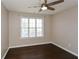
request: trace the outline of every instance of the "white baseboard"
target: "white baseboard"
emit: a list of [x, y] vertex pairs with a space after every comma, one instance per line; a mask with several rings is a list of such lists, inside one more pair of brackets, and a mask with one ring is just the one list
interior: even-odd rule
[[43, 43], [39, 43], [31, 44], [25, 45], [13, 46], [8, 47], [10, 48], [17, 48], [21, 47], [32, 46], [37, 45], [48, 44], [52, 42], [44, 42]]
[[53, 44], [62, 49], [76, 56], [77, 56], [79, 55], [75, 53], [59, 45], [53, 42], [52, 44]]
[[9, 50], [9, 48], [8, 48], [5, 53], [3, 57], [1, 58], [4, 59], [7, 54]]

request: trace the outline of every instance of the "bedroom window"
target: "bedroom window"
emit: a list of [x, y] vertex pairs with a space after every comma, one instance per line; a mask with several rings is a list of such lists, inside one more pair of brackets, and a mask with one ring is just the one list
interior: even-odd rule
[[42, 37], [43, 35], [43, 19], [31, 18], [22, 18], [21, 21], [21, 36], [22, 38], [27, 37]]

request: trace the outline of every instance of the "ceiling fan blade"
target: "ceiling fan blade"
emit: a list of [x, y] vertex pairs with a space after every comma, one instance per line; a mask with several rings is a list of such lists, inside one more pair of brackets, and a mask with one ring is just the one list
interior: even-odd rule
[[47, 0], [45, 0], [45, 4], [47, 4]]
[[55, 10], [55, 8], [49, 7], [46, 8], [50, 10]]
[[63, 0], [59, 0], [57, 1], [46, 4], [49, 6], [55, 5], [61, 3], [65, 1]]
[[41, 4], [41, 6], [42, 8], [44, 4]]

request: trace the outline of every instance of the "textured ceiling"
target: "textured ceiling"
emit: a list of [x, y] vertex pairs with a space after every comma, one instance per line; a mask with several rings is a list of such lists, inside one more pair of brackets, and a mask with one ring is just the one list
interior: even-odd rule
[[[79, 1], [75, 0], [64, 0], [64, 2], [56, 5], [52, 6], [53, 7], [56, 9], [55, 11], [47, 10], [40, 12], [37, 11], [41, 8], [40, 7], [34, 8], [27, 8], [29, 7], [36, 6], [40, 6], [41, 4], [41, 2], [42, 4], [44, 0], [2, 0], [2, 2], [6, 8], [10, 11], [22, 12], [27, 13], [32, 13], [45, 14], [54, 14], [61, 11], [71, 7], [77, 5], [77, 2]], [[47, 0], [48, 2], [49, 3], [57, 0]]]

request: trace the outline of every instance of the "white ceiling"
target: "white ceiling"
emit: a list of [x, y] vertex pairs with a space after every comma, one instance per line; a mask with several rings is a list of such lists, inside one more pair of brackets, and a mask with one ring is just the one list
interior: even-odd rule
[[[56, 9], [55, 11], [47, 10], [40, 12], [37, 11], [41, 8], [40, 7], [36, 8], [27, 8], [29, 7], [36, 6], [40, 6], [43, 0], [39, 1], [41, 0], [2, 0], [2, 2], [6, 8], [10, 11], [22, 12], [27, 13], [33, 13], [46, 14], [54, 14], [61, 11], [71, 7], [77, 5], [77, 2], [79, 1], [75, 0], [64, 0], [64, 2], [56, 5], [52, 6], [53, 7]], [[51, 2], [55, 1], [57, 0], [47, 0], [49, 4]]]

